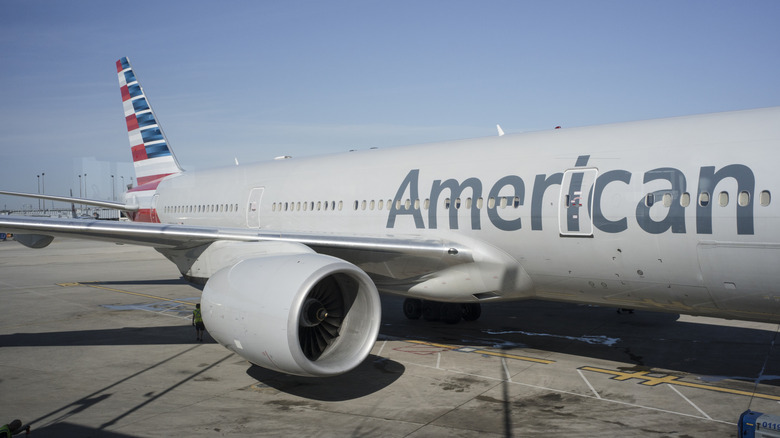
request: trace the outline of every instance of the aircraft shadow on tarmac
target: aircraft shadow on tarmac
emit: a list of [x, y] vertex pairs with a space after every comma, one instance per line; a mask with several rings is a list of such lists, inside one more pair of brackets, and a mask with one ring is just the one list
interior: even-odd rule
[[402, 364], [392, 360], [371, 355], [355, 369], [342, 375], [326, 378], [305, 377], [289, 375], [266, 369], [253, 365], [247, 370], [247, 374], [262, 384], [282, 392], [313, 400], [326, 401], [342, 401], [356, 399], [376, 392], [390, 385], [403, 375], [405, 368]]
[[583, 365], [589, 365], [588, 358], [607, 360], [629, 364], [623, 370], [638, 371], [681, 372], [708, 377], [715, 381], [726, 377], [754, 382], [764, 368], [762, 383], [780, 387], [780, 348], [772, 348], [777, 331], [680, 321], [677, 314], [642, 311], [619, 313], [613, 308], [533, 300], [483, 305], [482, 317], [478, 321], [461, 323], [453, 325], [438, 321], [406, 320], [401, 309], [402, 298], [383, 296], [383, 319], [381, 333], [386, 336], [402, 339], [412, 339], [461, 346], [498, 349], [513, 349], [514, 353], [534, 356], [534, 350], [539, 350], [539, 355], [549, 351], [583, 357]]
[[[4, 335], [0, 335], [0, 346], [7, 347], [34, 347], [57, 346], [103, 346], [126, 345], [168, 345], [194, 343], [195, 332], [192, 325], [185, 325], [154, 327], [127, 327], [107, 329], [34, 333], [19, 333]], [[215, 343], [211, 339], [206, 342]]]
[[135, 438], [137, 435], [131, 435], [74, 424], [67, 422], [59, 422], [39, 428], [33, 426], [30, 436], [69, 438], [98, 437], [105, 438]]
[[137, 280], [107, 281], [84, 282], [87, 284], [91, 284], [105, 286], [111, 286], [113, 287], [125, 285], [139, 286], [148, 285], [187, 285], [199, 290], [203, 290], [203, 285], [190, 282], [183, 278], [179, 278], [177, 279], [159, 279]]
[[[677, 315], [640, 311], [629, 314], [616, 314], [615, 309], [539, 301], [530, 301], [484, 305], [482, 317], [479, 321], [451, 325], [440, 322], [406, 319], [401, 310], [402, 299], [395, 297], [383, 297], [383, 315], [380, 333], [384, 337], [405, 340], [419, 340], [459, 346], [512, 350], [514, 354], [533, 356], [553, 352], [582, 357], [582, 366], [589, 365], [588, 358], [600, 359], [630, 364], [623, 369], [639, 371], [661, 370], [665, 372], [674, 371], [713, 377], [714, 381], [720, 377], [754, 381], [765, 366], [762, 383], [780, 387], [780, 352], [771, 348], [776, 332], [765, 330], [679, 321]], [[399, 363], [371, 356], [359, 367], [343, 376], [324, 379], [293, 377], [252, 366], [246, 372], [260, 382], [283, 391], [304, 394], [310, 398], [327, 398], [347, 399], [369, 393], [390, 384], [404, 372], [404, 367]], [[127, 327], [107, 329], [37, 333], [20, 333], [0, 335], [0, 347], [86, 346], [95, 345], [174, 345], [194, 343], [193, 329], [188, 322], [182, 325], [154, 327]], [[363, 385], [340, 385], [340, 378], [345, 381], [365, 380]], [[345, 388], [333, 393], [333, 386]], [[207, 337], [206, 344], [215, 342]]]

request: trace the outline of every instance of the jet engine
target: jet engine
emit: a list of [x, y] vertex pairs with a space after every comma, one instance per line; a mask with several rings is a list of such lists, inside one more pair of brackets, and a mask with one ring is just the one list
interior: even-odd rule
[[201, 306], [203, 319], [209, 334], [221, 344], [255, 365], [290, 374], [321, 377], [337, 375], [355, 368], [367, 357], [377, 338], [381, 317], [381, 305], [376, 287], [366, 273], [354, 265], [338, 258], [314, 253], [271, 255], [246, 259], [218, 271], [208, 280], [202, 293]]

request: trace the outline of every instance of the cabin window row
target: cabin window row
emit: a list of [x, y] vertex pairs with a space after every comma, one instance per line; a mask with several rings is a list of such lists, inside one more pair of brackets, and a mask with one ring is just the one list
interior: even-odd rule
[[[737, 197], [737, 204], [741, 207], [745, 207], [749, 205], [751, 201], [751, 194], [747, 191], [741, 191]], [[722, 207], [728, 206], [730, 201], [730, 197], [728, 192], [722, 190], [717, 197], [718, 205]], [[708, 206], [712, 200], [709, 192], [700, 192], [698, 202], [699, 206], [704, 207]], [[768, 206], [771, 201], [771, 196], [770, 192], [765, 190], [759, 193], [759, 204], [762, 206]], [[680, 198], [680, 206], [685, 207], [690, 206], [690, 195], [687, 193], [683, 193]], [[662, 197], [662, 204], [666, 207], [670, 207], [672, 203], [672, 195], [666, 192]], [[649, 207], [655, 204], [655, 196], [652, 194], [648, 194], [645, 199], [645, 205]]]
[[[748, 206], [751, 201], [751, 194], [747, 191], [741, 191], [736, 199], [739, 206], [744, 207]], [[768, 206], [771, 202], [771, 193], [766, 190], [759, 193], [759, 204], [762, 206]], [[717, 200], [720, 207], [726, 207], [730, 201], [729, 192], [723, 191], [718, 194]], [[703, 192], [699, 194], [698, 204], [703, 208], [709, 205], [711, 201], [711, 197], [709, 192]], [[653, 193], [649, 193], [644, 198], [644, 205], [651, 208], [658, 201], [657, 196]], [[570, 195], [566, 195], [564, 201], [565, 207], [582, 206], [579, 202], [580, 198], [570, 198]], [[673, 197], [671, 193], [664, 193], [661, 197], [661, 202], [664, 207], [671, 207], [673, 201]], [[686, 192], [680, 195], [679, 203], [683, 207], [689, 207], [691, 200], [690, 194]]]
[[294, 202], [274, 202], [271, 207], [273, 212], [292, 211], [334, 211], [336, 210], [341, 211], [343, 208], [343, 201], [307, 201], [303, 202], [299, 201], [298, 202], [292, 201]]
[[[274, 202], [271, 207], [273, 212], [294, 211], [314, 211], [343, 209], [343, 201], [311, 202]], [[480, 197], [475, 200], [469, 197], [464, 200], [456, 197], [453, 201], [449, 198], [444, 199], [442, 204], [445, 209], [453, 208], [458, 209], [463, 208], [470, 209], [474, 207], [480, 209], [484, 208], [485, 201]], [[353, 205], [353, 210], [391, 210], [393, 206], [393, 200], [354, 200]], [[404, 200], [395, 200], [395, 210], [430, 209], [430, 198], [422, 201], [418, 199], [412, 200], [408, 198]], [[511, 207], [517, 208], [521, 205], [519, 197], [492, 197], [487, 200], [487, 207], [491, 209], [498, 207], [503, 208]]]
[[163, 212], [171, 214], [186, 214], [209, 213], [227, 213], [238, 212], [239, 207], [238, 204], [208, 204], [206, 205], [189, 205], [165, 206]]

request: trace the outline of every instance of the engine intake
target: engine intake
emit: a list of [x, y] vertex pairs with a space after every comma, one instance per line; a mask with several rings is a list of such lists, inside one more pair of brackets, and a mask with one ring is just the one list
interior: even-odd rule
[[377, 337], [381, 318], [381, 305], [376, 287], [366, 273], [350, 263], [334, 257], [313, 253], [272, 255], [246, 259], [215, 273], [206, 283], [201, 300], [203, 319], [209, 334], [221, 344], [256, 365], [286, 373], [307, 376], [329, 376], [341, 374], [355, 368], [367, 357]]

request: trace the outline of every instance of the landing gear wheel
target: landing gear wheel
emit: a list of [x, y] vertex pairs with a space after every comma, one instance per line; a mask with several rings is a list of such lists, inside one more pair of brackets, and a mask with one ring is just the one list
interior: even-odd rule
[[463, 309], [461, 304], [455, 303], [445, 303], [441, 305], [441, 309], [440, 314], [443, 321], [449, 324], [455, 324], [460, 322], [463, 313]]
[[464, 303], [462, 306], [462, 316], [465, 321], [476, 321], [481, 315], [481, 303]]
[[424, 300], [422, 303], [422, 316], [424, 320], [429, 321], [437, 321], [440, 317], [440, 311], [441, 303], [437, 302]]
[[403, 307], [403, 311], [406, 318], [412, 320], [416, 320], [420, 318], [422, 314], [422, 310], [423, 306], [421, 301], [423, 300], [417, 299], [408, 298], [404, 300]]

